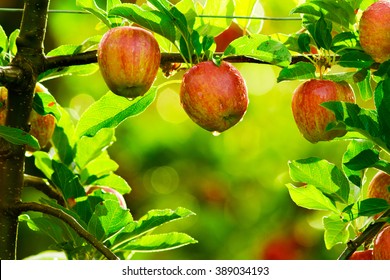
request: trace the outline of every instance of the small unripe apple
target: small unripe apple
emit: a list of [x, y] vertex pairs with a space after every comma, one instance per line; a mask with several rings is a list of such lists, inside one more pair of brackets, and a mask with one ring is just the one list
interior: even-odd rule
[[373, 254], [373, 259], [378, 260], [390, 260], [390, 226], [387, 226], [379, 232], [374, 241]]
[[335, 116], [333, 112], [321, 106], [322, 102], [333, 101], [341, 101], [355, 103], [355, 97], [351, 87], [346, 83], [339, 83], [327, 80], [323, 80], [311, 79], [298, 86], [294, 92], [292, 103], [292, 111], [294, 118], [299, 130], [307, 140], [313, 143], [320, 141], [327, 141], [346, 134], [346, 130], [333, 130], [327, 131], [326, 128], [330, 123], [336, 120]]
[[242, 119], [247, 109], [248, 103], [248, 95], [245, 81], [238, 70], [232, 64], [223, 61], [220, 66], [215, 65], [212, 61], [206, 61], [198, 64], [189, 69], [183, 76], [180, 93], [180, 98], [182, 106], [191, 119], [197, 124], [206, 130], [220, 133], [232, 127]]
[[121, 207], [122, 208], [126, 210], [127, 209], [127, 205], [125, 200], [123, 196], [116, 190], [106, 186], [92, 185], [90, 186], [85, 187], [85, 191], [87, 195], [89, 195], [93, 193], [93, 192], [97, 190], [101, 190], [102, 192], [114, 194], [116, 197]]
[[381, 0], [374, 3], [367, 8], [363, 13], [359, 23], [359, 34], [360, 44], [364, 51], [370, 55], [377, 62], [381, 63], [390, 59], [390, 0]]
[[129, 98], [133, 98], [144, 95], [151, 87], [156, 77], [160, 64], [160, 60], [161, 56], [159, 46], [152, 33], [142, 28], [130, 26], [114, 27], [106, 32], [99, 44], [97, 52], [99, 65], [101, 73], [109, 89], [116, 94], [122, 96]]
[[349, 259], [350, 260], [372, 260], [373, 258], [373, 250], [371, 249], [367, 249], [369, 250], [359, 251], [355, 251], [351, 256]]
[[[30, 124], [30, 131], [29, 133], [37, 139], [41, 148], [43, 148], [48, 144], [52, 137], [55, 127], [56, 120], [54, 116], [50, 114], [44, 115], [44, 116], [39, 114], [34, 110], [32, 110], [30, 116], [29, 120]], [[0, 102], [2, 105], [0, 108], [0, 125], [5, 125], [6, 114], [8, 110], [6, 106], [8, 95], [8, 90], [4, 87], [0, 87]], [[42, 85], [38, 83], [35, 88], [35, 92], [39, 92], [43, 93], [48, 92], [46, 88]], [[33, 149], [28, 146], [26, 150], [33, 151]]]
[[[54, 116], [50, 114], [44, 115], [40, 115], [33, 109], [30, 115], [30, 134], [34, 136], [39, 142], [41, 148], [44, 148], [48, 144], [51, 139], [54, 132], [56, 120]], [[35, 89], [35, 93], [48, 93], [48, 90], [42, 85], [38, 83]]]

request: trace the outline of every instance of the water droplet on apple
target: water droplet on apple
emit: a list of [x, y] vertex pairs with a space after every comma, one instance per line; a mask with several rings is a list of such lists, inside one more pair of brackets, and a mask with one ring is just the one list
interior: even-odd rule
[[219, 136], [221, 133], [217, 131], [213, 131], [212, 134], [214, 136]]

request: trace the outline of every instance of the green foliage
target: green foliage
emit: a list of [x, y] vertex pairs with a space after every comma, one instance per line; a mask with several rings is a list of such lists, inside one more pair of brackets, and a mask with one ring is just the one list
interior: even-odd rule
[[[349, 133], [341, 139], [349, 142], [341, 162], [341, 167], [324, 159], [313, 157], [289, 161], [290, 178], [295, 182], [286, 184], [287, 190], [293, 202], [303, 208], [324, 212], [323, 221], [325, 246], [330, 249], [337, 244], [346, 244], [352, 235], [364, 231], [376, 215], [390, 209], [389, 203], [382, 199], [366, 198], [363, 187], [368, 169], [375, 168], [390, 173], [390, 164], [387, 158], [390, 151], [390, 123], [388, 118], [390, 111], [390, 63], [375, 64], [373, 59], [360, 48], [355, 10], [369, 5], [364, 1], [313, 0], [306, 2], [292, 10], [291, 14], [302, 14], [302, 29], [294, 34], [279, 34], [269, 35], [259, 34], [262, 28], [262, 21], [239, 16], [259, 17], [265, 15], [260, 1], [216, 0], [201, 1], [183, 0], [174, 5], [167, 0], [149, 0], [145, 5], [125, 4], [118, 0], [107, 0], [104, 6], [99, 6], [95, 0], [76, 0], [77, 6], [91, 13], [105, 25], [104, 29], [133, 24], [137, 24], [154, 32], [162, 50], [170, 52], [179, 52], [190, 67], [202, 60], [213, 59], [217, 64], [221, 60], [241, 56], [281, 67], [277, 82], [318, 78], [355, 83], [363, 101], [373, 101], [374, 108], [364, 108], [360, 105], [342, 102], [328, 102], [321, 105], [335, 113], [336, 121], [329, 125], [328, 129], [345, 128]], [[42, 115], [53, 114], [57, 120], [50, 151], [38, 151], [33, 153], [36, 172], [47, 182], [51, 184], [64, 200], [63, 205], [58, 201], [41, 198], [41, 203], [58, 209], [71, 216], [86, 230], [123, 259], [131, 258], [135, 252], [154, 252], [177, 248], [198, 242], [187, 234], [175, 231], [164, 233], [157, 231], [161, 226], [195, 215], [192, 211], [180, 207], [176, 209], [151, 210], [138, 220], [134, 219], [129, 209], [125, 209], [114, 193], [99, 190], [88, 194], [88, 186], [105, 186], [123, 195], [130, 193], [131, 188], [125, 179], [116, 174], [120, 165], [110, 157], [108, 150], [116, 141], [116, 129], [125, 121], [146, 111], [155, 102], [159, 87], [152, 87], [148, 93], [131, 101], [109, 92], [98, 99], [76, 121], [69, 112], [58, 104], [53, 96], [47, 93], [36, 93], [33, 108]], [[83, 239], [68, 225], [58, 219], [46, 214], [36, 216], [24, 214], [18, 219], [32, 230], [44, 233], [54, 241], [56, 249], [63, 250], [69, 259], [98, 259], [104, 257]], [[80, 44], [59, 46], [46, 54], [48, 58], [73, 56], [97, 49], [101, 34], [86, 39]], [[96, 63], [51, 69], [39, 75], [38, 80], [43, 81], [70, 75], [91, 75], [99, 69]], [[223, 54], [214, 55], [215, 45], [214, 38], [229, 27], [233, 20], [244, 30], [246, 35], [232, 41]], [[16, 39], [20, 30], [16, 30], [8, 37], [0, 26], [0, 66], [7, 66], [17, 53]], [[0, 126], [0, 136], [15, 144], [21, 145], [26, 144], [38, 150], [40, 145], [32, 136], [18, 129]], [[306, 58], [306, 62], [290, 63], [297, 54]], [[327, 70], [337, 65], [346, 72], [328, 73]], [[237, 197], [244, 195], [240, 192]]]
[[10, 142], [17, 145], [22, 145], [26, 144], [35, 149], [39, 149], [40, 147], [37, 139], [31, 135], [19, 129], [5, 126], [0, 126], [0, 136], [9, 142]]

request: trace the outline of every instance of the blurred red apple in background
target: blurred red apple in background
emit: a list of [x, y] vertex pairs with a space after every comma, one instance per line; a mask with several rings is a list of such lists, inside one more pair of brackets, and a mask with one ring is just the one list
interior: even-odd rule
[[390, 0], [381, 0], [374, 3], [367, 8], [363, 13], [359, 23], [359, 37], [361, 46], [365, 52], [369, 54], [375, 61], [381, 63], [389, 59], [390, 59]]
[[97, 53], [98, 57], [98, 62], [102, 76], [110, 90], [116, 94], [122, 96], [129, 98], [133, 98], [144, 95], [151, 87], [156, 77], [160, 64], [161, 56], [159, 46], [152, 33], [142, 28], [130, 26], [123, 26], [110, 29], [103, 37], [100, 42]]
[[242, 119], [247, 109], [248, 103], [248, 96], [246, 84], [240, 73], [232, 64], [223, 61], [220, 66], [215, 65], [211, 60], [206, 62], [202, 62], [194, 66], [185, 73], [182, 80], [180, 95], [181, 104], [186, 112], [193, 121], [206, 130], [219, 133], [224, 131], [233, 126]]
[[334, 130], [326, 131], [326, 127], [332, 122], [335, 121], [335, 116], [333, 112], [321, 106], [320, 104], [327, 101], [342, 101], [354, 103], [355, 101], [355, 97], [351, 87], [346, 83], [338, 83], [328, 80], [323, 80], [311, 79], [298, 86], [294, 92], [292, 103], [292, 110], [294, 118], [299, 130], [307, 140], [313, 143], [320, 141], [327, 141], [346, 134], [346, 130]]
[[217, 36], [214, 38], [216, 45], [216, 52], [223, 52], [232, 41], [242, 36], [243, 36], [243, 31], [236, 22], [232, 22], [229, 27]]

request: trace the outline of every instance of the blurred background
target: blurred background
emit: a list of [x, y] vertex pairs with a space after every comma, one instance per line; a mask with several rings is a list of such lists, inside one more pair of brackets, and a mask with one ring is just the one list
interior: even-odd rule
[[[194, 237], [199, 243], [171, 251], [149, 254], [135, 254], [134, 259], [336, 259], [344, 246], [336, 247], [331, 251], [326, 250], [323, 242], [322, 217], [324, 213], [317, 213], [297, 207], [290, 198], [285, 184], [290, 182], [287, 164], [289, 160], [317, 156], [339, 164], [347, 143], [339, 142], [311, 144], [301, 136], [293, 120], [290, 104], [293, 92], [299, 81], [276, 83], [279, 68], [267, 65], [235, 64], [246, 80], [250, 96], [249, 108], [242, 122], [217, 137], [197, 126], [185, 114], [179, 103], [179, 83], [183, 72], [171, 78], [179, 82], [162, 88], [155, 102], [141, 115], [127, 120], [119, 126], [116, 133], [117, 141], [109, 150], [111, 156], [120, 166], [117, 173], [126, 179], [132, 188], [132, 192], [126, 196], [127, 204], [136, 220], [151, 209], [185, 207], [195, 212], [196, 216], [162, 227], [161, 231], [182, 231]], [[70, 108], [79, 115], [93, 102], [109, 91], [98, 72], [91, 76], [81, 77], [71, 76], [49, 81], [44, 83], [62, 106]], [[45, 44], [46, 52], [62, 44], [80, 44], [88, 37], [105, 32], [96, 28], [98, 21], [93, 15], [61, 14], [49, 14], [47, 38]], [[42, 251], [52, 244], [46, 236], [31, 231], [21, 224], [19, 242], [19, 259]], [[286, 17], [298, 3], [294, 0], [278, 1], [262, 0], [265, 16]], [[301, 27], [299, 21], [264, 21], [261, 33], [265, 34], [297, 32]], [[9, 35], [20, 23], [20, 13], [7, 13], [1, 12], [0, 23]], [[51, 9], [76, 9], [75, 1], [65, 1], [51, 0]], [[23, 1], [1, 0], [1, 7], [21, 7]], [[155, 84], [160, 84], [168, 80], [160, 73]]]

